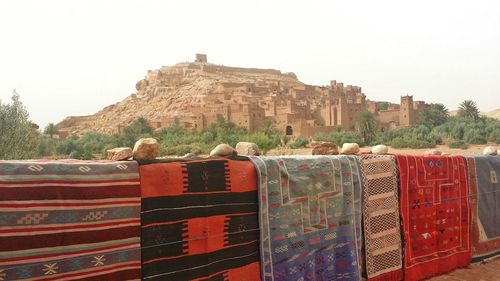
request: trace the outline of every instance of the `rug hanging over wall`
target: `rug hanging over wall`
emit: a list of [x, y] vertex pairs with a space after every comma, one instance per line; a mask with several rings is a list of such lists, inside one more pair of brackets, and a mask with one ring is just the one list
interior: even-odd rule
[[461, 156], [426, 156], [396, 155], [397, 161], [400, 173], [400, 203], [405, 245], [404, 272], [404, 280], [419, 280], [447, 272], [459, 267], [466, 267], [471, 262], [470, 232], [471, 228], [468, 179], [465, 158]]
[[500, 173], [500, 157], [496, 156], [476, 156], [472, 157], [467, 157], [467, 161], [469, 170], [471, 193], [472, 227], [472, 262], [479, 262], [500, 255]]
[[294, 157], [252, 157], [251, 159], [257, 168], [259, 177], [260, 237], [261, 261], [263, 280], [361, 280], [360, 270], [361, 226], [361, 183], [356, 156], [316, 156]]
[[210, 280], [251, 281], [260, 280], [258, 245], [258, 224], [257, 179], [254, 167], [248, 158], [230, 160], [226, 159], [200, 160], [181, 162], [144, 164], [140, 166], [142, 194], [142, 234], [143, 280]]
[[138, 167], [136, 162], [107, 162], [69, 161], [0, 161], [0, 280], [139, 280], [141, 276], [140, 237], [140, 193]]
[[366, 269], [368, 281], [397, 280], [402, 280], [403, 276], [402, 267], [402, 251], [399, 206], [397, 170], [394, 156], [388, 155], [364, 155], [359, 157], [361, 171], [363, 182], [363, 218], [364, 232]]

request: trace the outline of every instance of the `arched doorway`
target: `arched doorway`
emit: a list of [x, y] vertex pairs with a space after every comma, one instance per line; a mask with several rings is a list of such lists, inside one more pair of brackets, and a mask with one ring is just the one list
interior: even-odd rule
[[293, 134], [293, 129], [291, 125], [287, 125], [286, 128], [285, 132], [286, 136], [292, 136]]

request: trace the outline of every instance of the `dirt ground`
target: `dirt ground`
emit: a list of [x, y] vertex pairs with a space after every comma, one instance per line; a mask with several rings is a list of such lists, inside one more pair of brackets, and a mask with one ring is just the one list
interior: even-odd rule
[[476, 265], [472, 265], [467, 268], [462, 269], [458, 269], [447, 274], [435, 277], [430, 279], [430, 281], [500, 281], [500, 259], [496, 259], [489, 262]]
[[[492, 145], [497, 147], [497, 149], [500, 149], [500, 146], [492, 144], [488, 144], [484, 145], [470, 145], [467, 150], [459, 149], [453, 149], [443, 145], [438, 145], [435, 149], [441, 151], [442, 153], [446, 153], [454, 155], [461, 155], [482, 154], [483, 149], [487, 146]], [[274, 149], [268, 152], [266, 155], [311, 155], [312, 148], [302, 148], [298, 149]], [[422, 154], [431, 149], [415, 149], [405, 148], [401, 149], [389, 148], [389, 153], [400, 154]], [[362, 147], [360, 152], [370, 152], [370, 147]]]

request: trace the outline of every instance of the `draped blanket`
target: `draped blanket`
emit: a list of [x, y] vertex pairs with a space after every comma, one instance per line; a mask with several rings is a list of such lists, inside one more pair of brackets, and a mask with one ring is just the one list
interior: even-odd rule
[[500, 157], [496, 156], [476, 156], [467, 158], [470, 179], [471, 193], [472, 227], [472, 258], [473, 262], [477, 262], [500, 255], [500, 161]]
[[69, 161], [0, 161], [0, 280], [139, 280], [141, 275], [140, 270], [140, 196], [138, 167], [136, 162], [96, 162], [67, 160]]
[[470, 217], [469, 188], [465, 158], [461, 156], [426, 156], [396, 155], [397, 161], [400, 172], [400, 203], [405, 245], [404, 270], [404, 280], [419, 280], [450, 271], [458, 267], [463, 267], [469, 265], [471, 259], [470, 244], [470, 230], [471, 224]]
[[330, 156], [284, 157], [252, 157], [251, 159], [257, 168], [259, 179], [259, 197], [261, 238], [260, 242], [262, 274], [264, 280], [360, 280], [361, 208], [360, 196], [361, 186], [356, 156]]
[[368, 280], [402, 280], [403, 275], [402, 270], [402, 250], [400, 224], [397, 171], [394, 156], [386, 155], [364, 155], [360, 157], [360, 164], [363, 183], [363, 217], [366, 267]]
[[257, 177], [253, 166], [247, 158], [239, 160], [221, 159], [166, 163], [151, 163], [140, 166], [142, 195], [142, 236], [143, 280], [211, 280], [250, 281], [259, 280], [258, 228]]

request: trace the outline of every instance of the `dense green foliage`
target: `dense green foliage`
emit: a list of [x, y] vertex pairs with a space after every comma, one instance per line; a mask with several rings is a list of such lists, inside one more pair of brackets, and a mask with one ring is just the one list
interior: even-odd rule
[[19, 96], [15, 92], [10, 103], [2, 103], [0, 100], [0, 159], [25, 159], [37, 157], [38, 133], [32, 129], [32, 124], [29, 120], [29, 114], [21, 102]]
[[424, 125], [418, 125], [418, 126], [406, 128], [400, 128], [388, 130], [377, 134], [374, 143], [381, 143], [389, 145], [396, 148], [402, 148], [406, 147], [413, 148], [429, 148], [434, 147], [442, 142], [440, 136], [432, 132], [432, 129]]
[[47, 136], [41, 138], [38, 151], [40, 156], [69, 156], [73, 158], [84, 159], [93, 159], [102, 157], [107, 149], [127, 146], [131, 148], [138, 139], [146, 137], [154, 137], [159, 141], [160, 151], [160, 155], [177, 155], [181, 156], [187, 153], [203, 154], [207, 154], [212, 148], [221, 143], [227, 143], [234, 147], [238, 141], [247, 141], [256, 143], [264, 153], [282, 143], [283, 136], [279, 134], [273, 122], [265, 121], [262, 125], [259, 131], [253, 134], [248, 134], [245, 128], [239, 127], [233, 123], [220, 118], [213, 124], [207, 128], [201, 131], [195, 131], [184, 129], [180, 124], [176, 123], [155, 133], [153, 129], [144, 118], [139, 118], [131, 124], [123, 128], [119, 134], [112, 135], [108, 135], [95, 132], [89, 132], [80, 137], [73, 136], [67, 139], [59, 141]]
[[432, 128], [443, 124], [447, 121], [449, 117], [447, 108], [444, 105], [440, 104], [436, 104], [434, 105], [433, 105], [429, 108], [425, 108], [421, 110], [419, 115], [418, 122], [419, 124], [424, 125], [430, 128]]
[[341, 146], [345, 143], [357, 143], [362, 146], [364, 145], [368, 145], [369, 144], [365, 144], [363, 140], [361, 135], [357, 132], [345, 131], [341, 131], [338, 127], [338, 129], [334, 131], [335, 132], [329, 134], [325, 134], [321, 133], [314, 136], [314, 140], [319, 141], [327, 141], [332, 142], [340, 146]]

